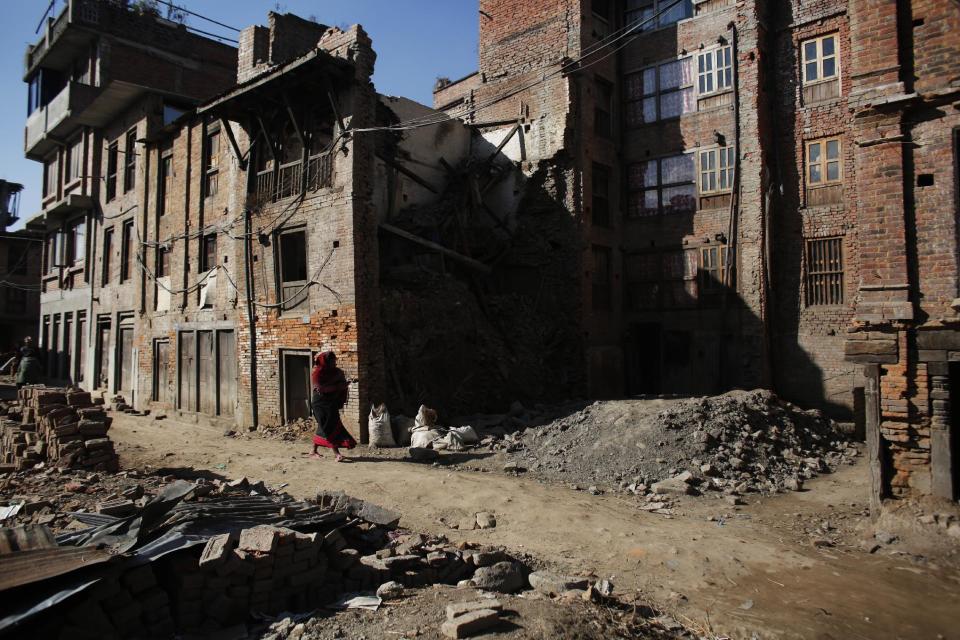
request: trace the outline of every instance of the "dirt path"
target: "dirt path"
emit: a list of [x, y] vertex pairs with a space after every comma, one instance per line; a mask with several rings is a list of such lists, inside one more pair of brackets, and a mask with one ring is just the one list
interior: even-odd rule
[[[796, 532], [798, 525], [834, 517], [845, 523], [865, 506], [865, 464], [808, 483], [811, 491], [760, 499], [738, 509], [709, 498], [685, 499], [673, 518], [637, 510], [636, 502], [616, 496], [595, 496], [522, 477], [462, 471], [365, 455], [361, 447], [353, 464], [334, 464], [329, 458], [318, 461], [302, 457], [303, 444], [227, 438], [217, 429], [172, 421], [118, 416], [111, 431], [124, 466], [185, 467], [207, 469], [233, 479], [243, 476], [273, 484], [290, 483], [286, 490], [298, 497], [315, 496], [317, 489], [337, 489], [403, 513], [402, 525], [411, 529], [445, 534], [453, 540], [473, 540], [526, 552], [562, 570], [591, 570], [612, 580], [620, 593], [638, 589], [648, 598], [662, 603], [678, 617], [735, 637], [844, 639], [917, 638], [960, 638], [957, 628], [960, 605], [960, 574], [927, 564], [915, 564], [884, 554], [872, 555], [845, 547], [817, 549]], [[466, 532], [450, 531], [439, 519], [454, 521], [478, 511], [494, 511], [498, 523], [496, 529]]]

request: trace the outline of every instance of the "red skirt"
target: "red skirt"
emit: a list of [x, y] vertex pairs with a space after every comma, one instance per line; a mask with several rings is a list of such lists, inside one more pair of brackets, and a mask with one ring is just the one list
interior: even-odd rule
[[353, 449], [357, 444], [355, 440], [345, 429], [341, 428], [339, 433], [332, 441], [316, 434], [313, 438], [313, 442], [315, 445], [333, 449], [333, 448], [342, 449]]

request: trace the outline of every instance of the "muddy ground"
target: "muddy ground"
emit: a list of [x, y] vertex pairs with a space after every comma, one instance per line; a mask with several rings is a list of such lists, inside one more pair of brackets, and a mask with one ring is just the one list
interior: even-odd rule
[[[909, 553], [905, 544], [863, 544], [864, 537], [872, 534], [867, 513], [867, 468], [864, 460], [806, 483], [807, 490], [770, 496], [748, 495], [744, 506], [734, 506], [719, 498], [681, 496], [668, 515], [642, 511], [637, 497], [610, 494], [594, 496], [566, 485], [503, 473], [503, 454], [486, 452], [444, 453], [440, 465], [403, 461], [398, 451], [355, 449], [352, 463], [338, 464], [329, 457], [319, 460], [303, 457], [308, 441], [292, 443], [260, 439], [256, 436], [225, 437], [222, 429], [178, 422], [173, 416], [163, 419], [117, 415], [111, 434], [125, 468], [147, 465], [156, 468], [194, 467], [232, 478], [244, 476], [276, 486], [287, 482], [286, 491], [298, 497], [314, 496], [318, 489], [337, 489], [401, 512], [405, 528], [446, 534], [453, 541], [470, 540], [530, 554], [551, 568], [566, 572], [591, 571], [614, 582], [617, 594], [654, 603], [694, 629], [735, 638], [815, 638], [820, 639], [959, 638], [960, 572], [955, 552], [939, 547], [924, 555]], [[497, 525], [492, 530], [454, 531], [447, 525], [481, 510], [496, 513]]]

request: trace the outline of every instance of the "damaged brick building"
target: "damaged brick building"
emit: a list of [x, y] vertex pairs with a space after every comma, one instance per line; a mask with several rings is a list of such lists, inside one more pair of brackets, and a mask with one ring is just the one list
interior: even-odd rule
[[[956, 58], [959, 8], [949, 0], [902, 2], [695, 0], [481, 0], [478, 72], [455, 82], [439, 81], [433, 109], [374, 91], [374, 45], [359, 26], [344, 31], [280, 13], [242, 32], [236, 50], [112, 3], [75, 0], [28, 55], [27, 79], [37, 86], [37, 108], [27, 125], [27, 156], [46, 162], [48, 228], [41, 342], [68, 352], [60, 378], [122, 395], [134, 405], [245, 426], [306, 416], [310, 359], [318, 350], [333, 348], [354, 385], [345, 421], [362, 432], [369, 403], [386, 401], [394, 412], [412, 412], [423, 401], [450, 415], [505, 409], [513, 399], [528, 402], [659, 393], [707, 394], [735, 387], [771, 387], [787, 398], [843, 416], [862, 417], [876, 463], [875, 495], [957, 492], [957, 436], [950, 408], [957, 294], [957, 85], [949, 61]], [[161, 51], [175, 38], [188, 39], [147, 78], [123, 78], [125, 40], [91, 18], [114, 12], [140, 22]], [[83, 55], [108, 71], [83, 71]], [[57, 103], [83, 101], [58, 114]]]
[[739, 386], [767, 386], [800, 403], [858, 419], [872, 446], [875, 497], [917, 492], [959, 497], [960, 437], [950, 405], [959, 401], [952, 363], [957, 335], [957, 159], [958, 77], [950, 63], [960, 52], [958, 4], [944, 0], [901, 2], [831, 0], [773, 3], [726, 0], [481, 1], [479, 71], [453, 83], [442, 79], [435, 92], [435, 106], [476, 126], [487, 139], [499, 140], [518, 122], [520, 143], [506, 148], [530, 180], [551, 176], [550, 193], [575, 218], [575, 229], [564, 245], [580, 253], [566, 299], [577, 315], [589, 396], [602, 398], [645, 393], [711, 393]]

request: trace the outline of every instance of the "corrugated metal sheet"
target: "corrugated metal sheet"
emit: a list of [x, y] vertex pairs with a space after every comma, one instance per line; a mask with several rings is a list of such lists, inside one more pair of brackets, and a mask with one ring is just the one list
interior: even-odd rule
[[55, 547], [44, 549], [35, 549], [10, 553], [0, 558], [0, 592], [69, 573], [77, 569], [107, 561], [112, 557], [107, 551], [89, 547]]

